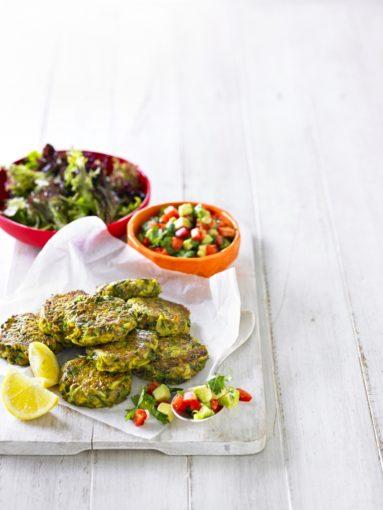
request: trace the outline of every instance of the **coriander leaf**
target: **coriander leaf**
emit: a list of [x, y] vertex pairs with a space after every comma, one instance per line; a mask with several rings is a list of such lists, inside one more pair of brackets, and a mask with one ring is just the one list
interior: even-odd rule
[[225, 383], [227, 379], [227, 377], [222, 375], [217, 375], [217, 376], [213, 378], [208, 381], [208, 384], [213, 393], [218, 394], [222, 391], [223, 391], [225, 387]]

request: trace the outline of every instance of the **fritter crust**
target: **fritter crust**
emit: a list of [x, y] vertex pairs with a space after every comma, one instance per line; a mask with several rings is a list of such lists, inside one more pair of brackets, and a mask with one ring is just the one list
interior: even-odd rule
[[137, 324], [136, 320], [130, 313], [124, 301], [118, 298], [99, 296], [78, 296], [65, 310], [63, 323], [66, 340], [76, 345], [83, 346], [88, 346], [104, 344], [118, 341], [125, 338], [127, 334], [135, 328]]
[[119, 403], [125, 400], [129, 394], [131, 389], [131, 377], [130, 373], [119, 373], [113, 374], [106, 372], [101, 372], [96, 369], [92, 361], [83, 356], [81, 356], [67, 362], [62, 368], [62, 372], [59, 384], [59, 390], [65, 400], [74, 405], [83, 407], [94, 408], [110, 407]]
[[72, 346], [71, 342], [65, 340], [65, 336], [63, 323], [67, 307], [71, 305], [78, 296], [84, 296], [88, 294], [81, 290], [77, 290], [66, 293], [54, 295], [46, 300], [42, 308], [40, 313], [39, 326], [42, 332], [49, 334], [59, 335], [61, 343], [65, 346]]
[[156, 354], [156, 359], [147, 365], [132, 372], [141, 378], [171, 384], [180, 384], [190, 379], [205, 367], [206, 362], [208, 358], [208, 352], [206, 346], [202, 344], [195, 338], [188, 335], [177, 335], [173, 336], [163, 337], [159, 339], [159, 345]]
[[136, 319], [139, 327], [143, 329], [148, 329], [155, 330], [161, 336], [166, 336], [180, 334], [186, 334], [190, 332], [190, 313], [188, 309], [182, 305], [160, 298], [132, 298], [127, 301], [127, 305], [133, 315]]
[[104, 285], [97, 288], [96, 294], [107, 296], [117, 297], [126, 300], [135, 297], [157, 297], [161, 291], [161, 287], [156, 279], [125, 279], [123, 280], [115, 281]]
[[55, 353], [59, 352], [63, 347], [58, 340], [57, 336], [46, 334], [40, 331], [38, 324], [39, 317], [32, 313], [26, 313], [12, 316], [0, 327], [0, 355], [10, 363], [24, 366], [29, 365], [28, 352], [29, 344], [35, 341], [41, 342], [48, 346]]
[[92, 359], [97, 370], [115, 373], [130, 371], [135, 368], [138, 368], [147, 364], [155, 358], [155, 352], [158, 346], [158, 336], [154, 332], [142, 330], [133, 330], [126, 338], [122, 340], [101, 346], [87, 349], [86, 351], [89, 359]]

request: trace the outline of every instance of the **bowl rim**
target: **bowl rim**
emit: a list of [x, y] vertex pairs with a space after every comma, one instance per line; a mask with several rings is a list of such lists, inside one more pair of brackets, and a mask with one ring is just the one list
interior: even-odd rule
[[[127, 163], [134, 165], [141, 178], [142, 178], [146, 185], [146, 190], [144, 199], [138, 208], [132, 211], [127, 215], [120, 218], [112, 222], [106, 224], [107, 227], [118, 225], [132, 218], [135, 213], [142, 209], [147, 207], [150, 201], [151, 193], [151, 182], [147, 175], [138, 165], [123, 157], [87, 149], [81, 149], [81, 152], [88, 153], [105, 157], [114, 158]], [[24, 230], [42, 233], [53, 234], [59, 231], [59, 229], [52, 229], [48, 230], [22, 224], [11, 219], [3, 214], [3, 210], [0, 208], [0, 215], [3, 221], [13, 225], [16, 225]], [[12, 162], [11, 164], [19, 164], [27, 157], [25, 156]], [[60, 149], [55, 151], [61, 153], [66, 153], [69, 149]], [[6, 174], [6, 167], [1, 168]]]
[[[161, 260], [167, 260], [171, 259], [186, 262], [199, 260], [200, 261], [206, 260], [207, 257], [210, 260], [217, 260], [230, 250], [241, 239], [240, 231], [238, 223], [230, 213], [224, 209], [218, 206], [212, 205], [202, 201], [193, 201], [183, 200], [181, 201], [174, 201], [151, 205], [135, 211], [128, 225], [128, 240], [139, 245], [142, 252], [145, 256], [147, 254], [151, 256], [155, 255], [156, 259]], [[188, 203], [194, 205], [201, 204], [206, 207], [224, 214], [229, 219], [236, 231], [235, 235], [230, 245], [217, 253], [210, 255], [206, 255], [203, 257], [177, 257], [167, 254], [166, 255], [155, 251], [147, 247], [139, 240], [134, 231], [139, 215], [150, 209], [157, 210], [170, 205], [176, 206]], [[141, 226], [143, 222], [140, 222], [137, 228]]]

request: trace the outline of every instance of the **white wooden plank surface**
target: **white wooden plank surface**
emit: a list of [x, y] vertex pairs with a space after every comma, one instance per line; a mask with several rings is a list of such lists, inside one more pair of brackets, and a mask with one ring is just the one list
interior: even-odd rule
[[[293, 507], [333, 507], [336, 500], [336, 508], [357, 508], [377, 508], [382, 500], [381, 467], [378, 460], [363, 380], [361, 376], [353, 329], [339, 271], [337, 251], [334, 241], [321, 179], [321, 152], [313, 140], [315, 112], [311, 107], [313, 103], [321, 111], [327, 85], [330, 96], [333, 77], [338, 69], [329, 67], [333, 53], [344, 53], [349, 28], [344, 16], [348, 11], [343, 4], [329, 7], [311, 4], [290, 9], [278, 3], [261, 13], [254, 11], [246, 17], [247, 59], [259, 50], [261, 39], [263, 51], [258, 60], [257, 70], [247, 64], [247, 88], [256, 92], [245, 95], [254, 130], [250, 134], [250, 140], [257, 143], [257, 156], [268, 164], [267, 172], [255, 168], [253, 184], [257, 196], [265, 245], [265, 260], [271, 304], [278, 396], [283, 410], [282, 421], [285, 457]], [[315, 79], [321, 78], [321, 83], [307, 105], [306, 96], [310, 89], [301, 75], [312, 58], [315, 62]], [[323, 30], [325, 26], [328, 40], [325, 56], [326, 67], [318, 68], [318, 54], [323, 45]], [[262, 30], [262, 39], [255, 35], [254, 26]], [[339, 479], [346, 490], [339, 492]], [[327, 482], [323, 492], [323, 476]]]
[[[246, 458], [171, 459], [148, 452], [100, 452], [68, 458], [1, 458], [0, 503], [9, 502], [17, 486], [23, 489], [15, 500], [20, 508], [35, 508], [41, 500], [51, 507], [95, 508], [104, 498], [100, 484], [113, 480], [113, 504], [126, 507], [126, 494], [143, 495], [147, 506], [158, 502], [158, 492], [171, 486], [171, 504], [177, 508], [298, 508], [374, 509], [382, 506], [382, 480], [374, 434], [380, 446], [382, 424], [380, 324], [381, 241], [380, 220], [382, 72], [381, 5], [374, 1], [330, 2], [187, 2], [93, 2], [90, 10], [88, 2], [58, 6], [40, 0], [30, 5], [26, 2], [0, 3], [0, 112], [7, 122], [0, 123], [0, 147], [6, 161], [40, 144], [41, 131], [56, 144], [84, 144], [131, 154], [153, 177], [157, 201], [181, 193], [194, 198], [203, 193], [255, 224], [258, 291], [263, 297], [263, 266], [266, 271], [265, 307], [270, 311], [271, 323], [262, 325], [270, 440], [264, 453]], [[60, 51], [53, 75], [46, 66], [57, 38]], [[2, 282], [10, 243], [0, 236]], [[56, 499], [53, 491], [61, 465], [65, 497]], [[95, 73], [97, 59], [109, 68], [109, 78]], [[69, 67], [74, 59], [73, 77], [63, 81], [62, 63]], [[12, 28], [16, 22], [27, 38], [13, 37]], [[69, 482], [76, 479], [85, 496], [80, 498]], [[37, 479], [46, 480], [26, 505]], [[92, 485], [85, 468], [89, 461], [94, 476]], [[89, 58], [83, 69], [78, 67], [79, 55]], [[229, 169], [237, 172], [238, 179], [227, 179]], [[36, 62], [45, 62], [42, 70], [36, 75]], [[146, 487], [157, 487], [152, 500]], [[274, 399], [273, 376], [276, 383], [277, 405]], [[43, 23], [48, 14], [52, 23]], [[71, 43], [71, 32], [78, 44]]]

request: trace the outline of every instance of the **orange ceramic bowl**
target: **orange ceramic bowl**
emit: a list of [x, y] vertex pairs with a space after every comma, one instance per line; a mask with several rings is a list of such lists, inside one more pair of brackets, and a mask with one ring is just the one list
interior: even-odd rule
[[[217, 273], [226, 269], [234, 262], [238, 255], [240, 244], [240, 231], [237, 223], [229, 213], [222, 209], [208, 204], [201, 204], [206, 208], [211, 211], [224, 217], [236, 231], [235, 237], [230, 245], [218, 253], [197, 258], [176, 257], [159, 253], [151, 250], [143, 245], [137, 237], [140, 231], [142, 224], [157, 214], [159, 210], [170, 205], [179, 206], [187, 201], [173, 202], [163, 203], [145, 208], [135, 213], [127, 226], [127, 236], [128, 244], [156, 264], [162, 268], [206, 277], [210, 277]], [[186, 202], [196, 205], [200, 202]]]

